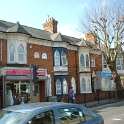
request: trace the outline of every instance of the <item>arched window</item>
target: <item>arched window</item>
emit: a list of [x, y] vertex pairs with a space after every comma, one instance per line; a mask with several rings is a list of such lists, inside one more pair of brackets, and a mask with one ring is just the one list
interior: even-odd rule
[[61, 82], [58, 78], [57, 80], [56, 83], [56, 94], [59, 94], [57, 95], [62, 94], [62, 89]]
[[73, 88], [75, 95], [76, 93], [76, 84], [75, 79], [76, 78], [72, 77], [71, 82], [71, 84]]
[[67, 56], [65, 52], [63, 50], [61, 54], [62, 65], [67, 65]]
[[80, 84], [80, 92], [82, 93], [86, 93], [86, 80], [83, 78], [82, 77]]
[[86, 67], [89, 67], [89, 57], [90, 56], [86, 55]]
[[63, 82], [63, 94], [67, 94], [68, 92], [68, 87], [66, 79], [64, 79]]
[[22, 44], [21, 43], [18, 47], [17, 52], [18, 50], [18, 61], [20, 62], [24, 62], [24, 48]]
[[60, 54], [58, 50], [56, 50], [54, 54], [54, 62], [55, 66], [60, 66]]
[[14, 62], [15, 60], [15, 47], [12, 43], [9, 48], [10, 52], [9, 53], [10, 62]]
[[81, 66], [85, 66], [85, 64], [84, 55], [82, 53], [80, 56], [80, 64]]

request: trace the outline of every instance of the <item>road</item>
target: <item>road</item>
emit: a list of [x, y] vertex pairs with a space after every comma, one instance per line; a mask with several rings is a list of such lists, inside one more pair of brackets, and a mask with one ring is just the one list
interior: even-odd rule
[[104, 120], [104, 124], [124, 124], [124, 101], [122, 102], [120, 102], [112, 104], [107, 105], [100, 107], [95, 108], [94, 110], [96, 110], [99, 114], [103, 116]]

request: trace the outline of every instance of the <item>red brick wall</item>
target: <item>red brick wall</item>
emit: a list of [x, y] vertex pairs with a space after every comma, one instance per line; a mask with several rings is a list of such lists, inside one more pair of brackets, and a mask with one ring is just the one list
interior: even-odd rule
[[[52, 52], [52, 48], [50, 47], [44, 46], [33, 44], [28, 44], [28, 49], [27, 53], [28, 51], [27, 56], [28, 56], [27, 59], [28, 59], [27, 62], [28, 60], [27, 64], [35, 64], [39, 66], [40, 68], [44, 68], [47, 69], [48, 73], [53, 73], [53, 61]], [[34, 52], [39, 52], [40, 54], [40, 58], [34, 58]], [[41, 53], [47, 53], [47, 59], [42, 59], [41, 57]], [[33, 47], [30, 47], [31, 46]]]
[[68, 53], [68, 62], [69, 66], [68, 64], [69, 76], [69, 80], [71, 83], [71, 78], [74, 77], [77, 85], [76, 84], [77, 88], [77, 93], [79, 90], [78, 91], [79, 87], [79, 75], [78, 77], [79, 68], [78, 59], [78, 55], [77, 51], [71, 50], [69, 50]]

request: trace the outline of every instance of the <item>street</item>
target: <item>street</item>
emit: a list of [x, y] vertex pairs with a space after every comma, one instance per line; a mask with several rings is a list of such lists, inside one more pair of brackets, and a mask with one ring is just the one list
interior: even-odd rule
[[97, 107], [93, 109], [96, 110], [99, 114], [103, 116], [104, 120], [104, 124], [124, 124], [124, 102], [117, 102], [119, 103], [115, 103], [107, 105], [102, 107]]

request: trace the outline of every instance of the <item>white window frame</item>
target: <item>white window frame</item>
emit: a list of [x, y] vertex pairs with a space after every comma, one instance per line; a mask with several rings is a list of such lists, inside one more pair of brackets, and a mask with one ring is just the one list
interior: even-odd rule
[[80, 84], [80, 92], [82, 93], [86, 93], [86, 82], [85, 78], [82, 78]]
[[91, 67], [96, 67], [95, 58], [96, 57], [91, 57]]
[[75, 79], [76, 78], [72, 77], [71, 82], [71, 84], [73, 88], [75, 95], [76, 93], [76, 84]]
[[60, 66], [60, 54], [59, 50], [55, 50], [54, 55], [54, 65], [56, 66]]
[[116, 60], [116, 66], [117, 70], [123, 70], [124, 68], [123, 63], [124, 65], [124, 60], [122, 56], [118, 56]]
[[[18, 62], [20, 63], [24, 63], [25, 61], [25, 52], [23, 44], [19, 44], [19, 45], [17, 49], [18, 57]], [[21, 58], [20, 59], [20, 57], [21, 57]]]
[[64, 77], [63, 84], [63, 94], [68, 94], [68, 87], [66, 79]]
[[90, 63], [89, 56], [88, 54], [85, 55], [86, 59], [85, 57], [86, 64], [86, 68], [88, 68], [90, 66], [89, 61]]
[[57, 95], [61, 95], [62, 93], [62, 85], [60, 79], [57, 79], [56, 82], [56, 93]]
[[66, 53], [62, 50], [61, 55], [62, 66], [64, 66], [68, 65], [67, 58], [67, 57]]
[[[9, 46], [9, 62], [11, 63], [15, 63], [15, 52], [16, 54], [15, 46], [12, 42]], [[11, 60], [11, 56], [13, 56], [13, 61]]]
[[84, 54], [81, 54], [80, 57], [80, 66], [85, 67], [85, 58]]

